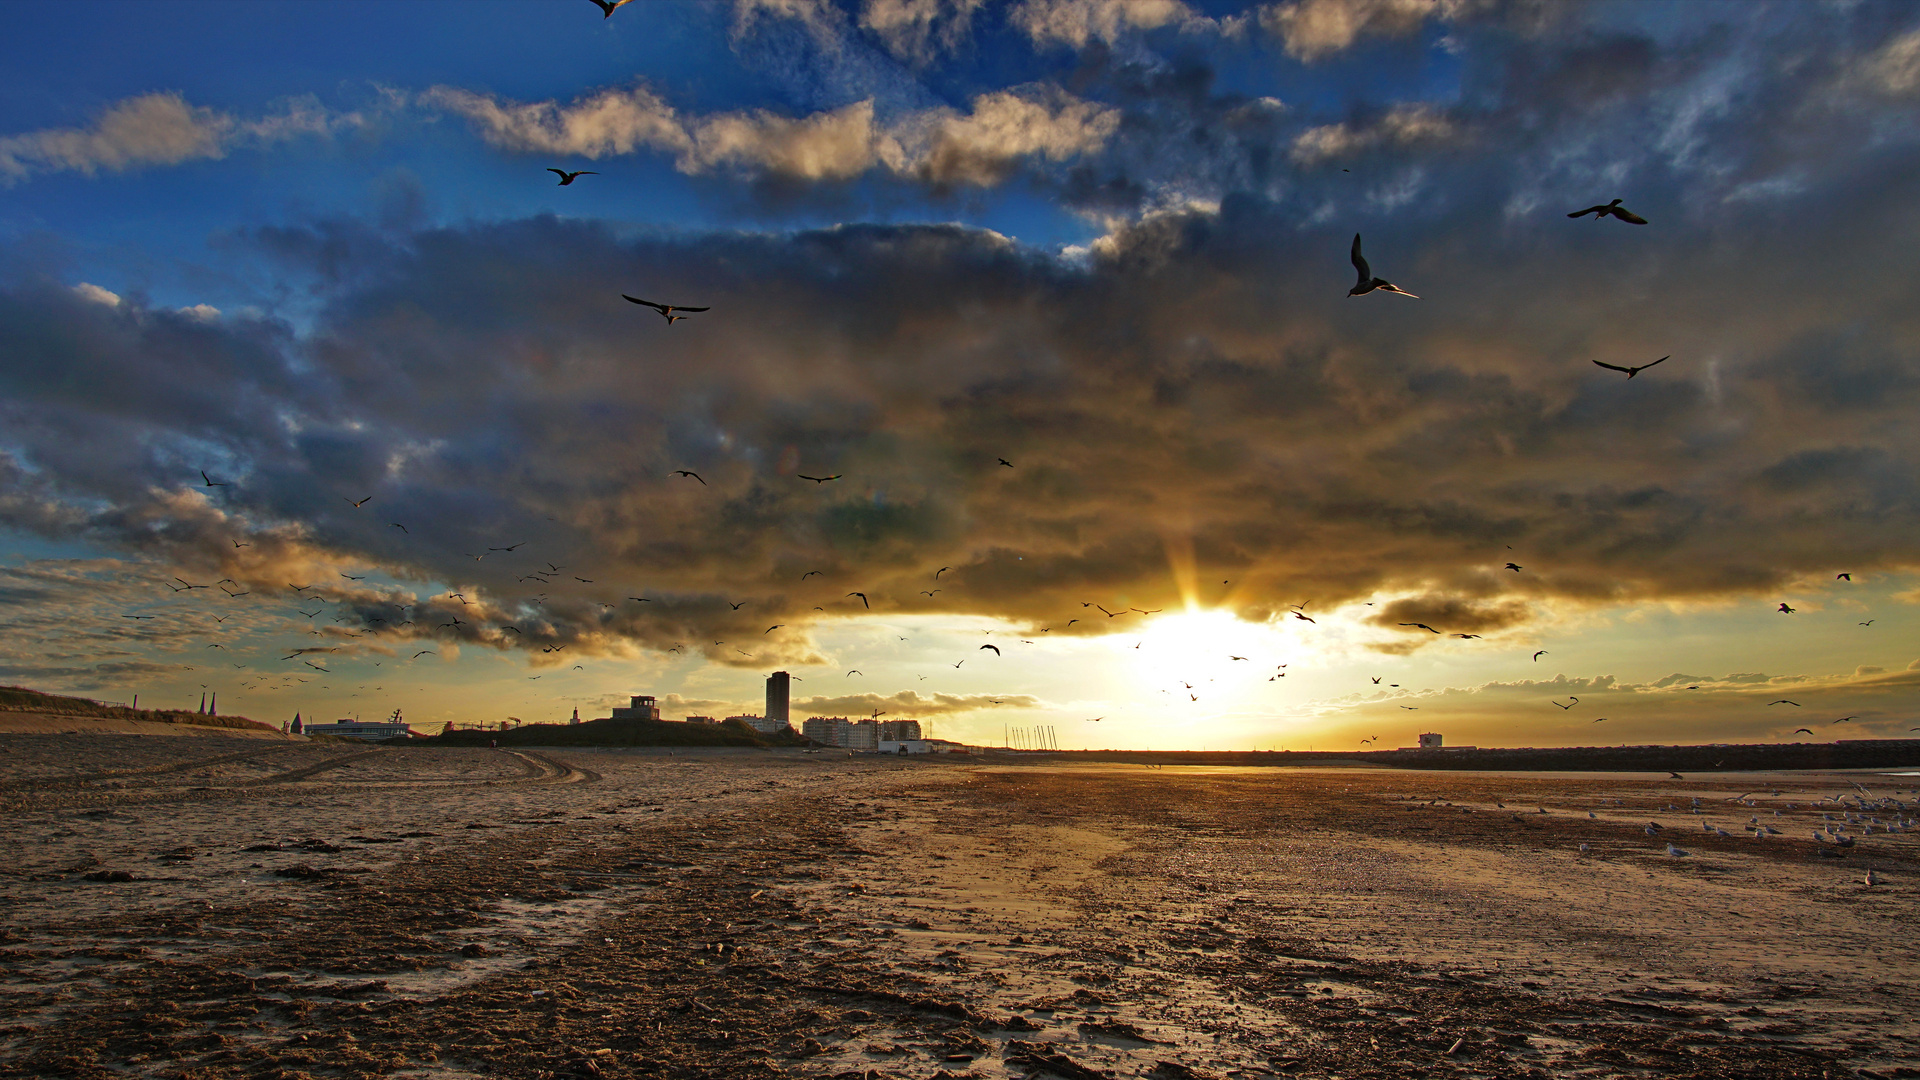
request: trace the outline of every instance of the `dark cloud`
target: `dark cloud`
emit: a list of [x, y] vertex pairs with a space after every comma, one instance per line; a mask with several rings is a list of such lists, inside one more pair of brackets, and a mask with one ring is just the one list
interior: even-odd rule
[[[1083, 92], [1123, 108], [1116, 142], [1076, 180], [1089, 196], [1157, 207], [1064, 259], [964, 226], [853, 225], [811, 231], [672, 235], [548, 217], [412, 229], [337, 221], [275, 227], [229, 240], [316, 284], [312, 319], [178, 313], [16, 274], [0, 290], [0, 524], [94, 543], [286, 600], [298, 583], [339, 606], [340, 632], [527, 651], [535, 662], [676, 648], [739, 667], [823, 663], [811, 626], [866, 612], [982, 614], [1078, 634], [1100, 624], [1063, 625], [1088, 602], [1172, 608], [1197, 581], [1233, 580], [1230, 605], [1251, 619], [1380, 594], [1389, 650], [1420, 646], [1397, 621], [1477, 634], [1518, 628], [1548, 605], [1755, 594], [1842, 563], [1861, 572], [1916, 563], [1920, 328], [1909, 266], [1920, 144], [1893, 118], [1911, 99], [1849, 83], [1845, 66], [1899, 29], [1874, 12], [1689, 24], [1660, 39], [1578, 20], [1518, 32], [1498, 20], [1461, 25], [1462, 93], [1446, 104], [1346, 101], [1336, 110], [1279, 105], [1217, 89], [1207, 58], [1092, 65]], [[1352, 233], [1362, 230], [1375, 268], [1424, 298], [1346, 297]], [[1618, 193], [1655, 224], [1568, 222], [1565, 212]], [[670, 326], [620, 293], [713, 309]], [[1592, 365], [1674, 357], [1631, 380]], [[377, 589], [341, 581], [363, 567], [387, 575]], [[1700, 58], [1727, 52], [1715, 84]], [[1318, 129], [1311, 163], [1291, 152]]]

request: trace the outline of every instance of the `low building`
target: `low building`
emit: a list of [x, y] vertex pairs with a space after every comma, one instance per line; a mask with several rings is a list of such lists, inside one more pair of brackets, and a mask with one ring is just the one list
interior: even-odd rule
[[614, 707], [611, 711], [611, 719], [648, 720], [658, 721], [662, 718], [654, 696], [648, 695], [635, 695], [630, 698], [630, 707]]
[[814, 717], [803, 720], [802, 731], [804, 737], [814, 742], [827, 746], [843, 747], [847, 745], [847, 730], [852, 722], [845, 717]]
[[693, 724], [713, 724], [717, 722], [715, 718], [711, 716], [697, 716], [692, 715], [685, 717], [685, 722]]
[[329, 723], [310, 723], [305, 725], [305, 734], [312, 736], [326, 735], [372, 741], [412, 737], [414, 733], [405, 722], [366, 722], [350, 719], [345, 719]]
[[934, 751], [933, 744], [925, 740], [916, 739], [904, 740], [881, 739], [878, 744], [877, 749], [880, 754], [897, 754], [901, 755], [930, 753]]
[[1418, 745], [1420, 749], [1442, 749], [1443, 737], [1440, 733], [1423, 733], [1418, 736]]
[[778, 734], [792, 731], [790, 725], [783, 717], [770, 716], [744, 716], [738, 718], [754, 731], [764, 734]]
[[919, 741], [923, 739], [922, 727], [918, 720], [895, 720], [879, 722], [879, 740], [883, 742], [894, 741]]

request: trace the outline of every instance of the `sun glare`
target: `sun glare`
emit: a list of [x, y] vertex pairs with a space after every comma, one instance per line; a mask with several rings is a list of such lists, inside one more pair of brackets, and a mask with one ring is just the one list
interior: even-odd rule
[[1272, 657], [1272, 635], [1268, 628], [1245, 622], [1226, 611], [1214, 609], [1171, 614], [1155, 618], [1136, 641], [1150, 664], [1167, 677], [1197, 684], [1205, 680], [1243, 682], [1257, 675], [1263, 681], [1284, 658]]

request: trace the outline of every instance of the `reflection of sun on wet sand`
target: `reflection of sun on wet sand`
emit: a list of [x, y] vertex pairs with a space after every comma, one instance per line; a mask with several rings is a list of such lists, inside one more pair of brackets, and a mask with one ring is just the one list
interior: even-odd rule
[[[1748, 774], [1696, 783], [1632, 776], [981, 764], [754, 751], [420, 748], [20, 735], [0, 737], [0, 812], [6, 813], [0, 1073], [23, 1075], [800, 1076], [1823, 1076], [1862, 1066], [1887, 1077], [1920, 1066], [1913, 947], [1915, 844], [1890, 804], [1832, 797], [1884, 798], [1912, 777]], [[1830, 823], [1856, 839], [1850, 849], [1811, 840]]]

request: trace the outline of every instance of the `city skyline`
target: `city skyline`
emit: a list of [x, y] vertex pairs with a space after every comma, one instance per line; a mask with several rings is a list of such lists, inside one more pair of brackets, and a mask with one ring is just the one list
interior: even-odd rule
[[1004, 726], [1051, 727], [1063, 748], [1250, 749], [1410, 745], [1422, 730], [1485, 747], [1903, 737], [1920, 724], [1919, 302], [1909, 255], [1920, 236], [1920, 17], [1910, 5], [1528, 3], [860, 0], [624, 5], [483, 1], [450, 20], [426, 5], [103, 3], [87, 27], [51, 3], [0, 10], [0, 683], [190, 709], [200, 692], [260, 721], [404, 712], [420, 726], [605, 711], [645, 692], [672, 718], [767, 709], [769, 671], [791, 672], [791, 714], [916, 719], [938, 738], [992, 744]]

